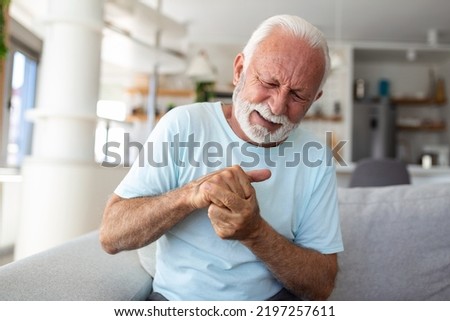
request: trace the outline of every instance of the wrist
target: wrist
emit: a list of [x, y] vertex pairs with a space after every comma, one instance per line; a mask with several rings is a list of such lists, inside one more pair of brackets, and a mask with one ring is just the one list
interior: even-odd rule
[[249, 233], [247, 237], [241, 241], [244, 245], [250, 248], [264, 243], [268, 238], [272, 229], [268, 223], [263, 219], [261, 218], [258, 223], [254, 224], [256, 225], [252, 233]]
[[199, 192], [197, 186], [191, 183], [189, 183], [180, 188], [180, 194], [178, 195], [177, 196], [189, 213], [201, 208], [198, 204], [197, 200]]

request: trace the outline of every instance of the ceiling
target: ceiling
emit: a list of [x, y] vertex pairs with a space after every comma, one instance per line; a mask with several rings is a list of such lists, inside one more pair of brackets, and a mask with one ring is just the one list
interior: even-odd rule
[[[450, 0], [293, 0], [142, 0], [137, 3], [143, 3], [160, 12], [174, 23], [162, 28], [162, 45], [184, 53], [188, 56], [204, 49], [216, 60], [220, 56], [227, 56], [231, 63], [237, 52], [241, 50], [253, 31], [261, 21], [273, 15], [286, 13], [301, 16], [321, 29], [331, 42], [374, 43], [388, 43], [393, 42], [426, 44], [430, 30], [434, 30], [440, 45], [450, 46]], [[136, 0], [107, 0], [112, 3], [130, 6]], [[142, 27], [141, 33], [153, 35], [148, 39], [151, 43], [154, 33], [149, 26]], [[176, 33], [171, 41], [170, 33], [174, 30], [179, 30], [180, 26], [185, 30], [185, 34]], [[116, 18], [115, 24], [125, 19]], [[227, 70], [218, 70], [222, 74], [226, 74]], [[154, 16], [146, 20], [155, 20]]]
[[[163, 47], [172, 49], [167, 54], [177, 53], [184, 61], [200, 48], [205, 48], [209, 51], [219, 50], [232, 52], [232, 57], [243, 46], [253, 31], [260, 22], [271, 15], [288, 13], [301, 16], [320, 28], [331, 42], [337, 41], [357, 43], [394, 42], [426, 44], [431, 30], [437, 31], [438, 45], [450, 46], [450, 0], [283, 0], [110, 0], [105, 0], [105, 20], [135, 38], [142, 43], [147, 43], [150, 47], [155, 46], [157, 25], [162, 25], [160, 42]], [[38, 23], [45, 14], [50, 0], [11, 0], [16, 13], [20, 12], [23, 21], [30, 28], [38, 33], [41, 29]], [[131, 30], [137, 15], [140, 20], [139, 28]], [[149, 55], [144, 50], [140, 56]], [[174, 60], [169, 59], [171, 65], [175, 65]], [[158, 12], [162, 13], [163, 19], [159, 18]]]
[[[332, 40], [338, 38], [343, 41], [412, 42], [426, 42], [428, 29], [434, 29], [438, 30], [440, 40], [450, 45], [450, 0], [444, 0], [297, 0], [162, 0], [162, 12], [179, 22], [187, 25], [189, 41], [197, 43], [219, 43], [223, 44], [244, 43], [258, 23], [271, 15], [288, 13], [303, 17], [323, 30], [327, 37]], [[155, 8], [158, 0], [143, 0]]]
[[[174, 0], [105, 0], [106, 3], [116, 3], [131, 10], [134, 3], [144, 3], [155, 9], [159, 6], [163, 14], [186, 28], [185, 43], [217, 44], [235, 44], [242, 45], [248, 38], [256, 26], [264, 19], [272, 15], [285, 13], [299, 15], [322, 29], [329, 40], [356, 41], [401, 42], [426, 42], [428, 29], [437, 29], [440, 43], [450, 44], [450, 0], [444, 0], [327, 0]], [[30, 20], [44, 16], [49, 0], [12, 0], [12, 4], [21, 7]], [[148, 20], [155, 20], [150, 15]]]

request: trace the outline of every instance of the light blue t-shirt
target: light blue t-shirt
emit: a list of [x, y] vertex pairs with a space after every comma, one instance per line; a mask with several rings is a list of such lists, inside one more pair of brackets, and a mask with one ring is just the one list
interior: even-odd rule
[[[273, 173], [268, 180], [252, 184], [255, 188], [262, 217], [279, 233], [300, 246], [313, 249], [325, 254], [335, 253], [343, 250], [339, 220], [335, 173], [330, 151], [318, 142], [314, 137], [299, 126], [282, 145], [271, 148], [258, 147], [245, 142], [236, 135], [227, 122], [220, 103], [200, 103], [175, 108], [160, 120], [150, 135], [140, 156], [114, 192], [124, 198], [158, 195], [183, 185], [206, 174], [237, 163], [245, 170], [268, 168]], [[282, 287], [265, 266], [252, 252], [238, 241], [224, 240], [216, 236], [205, 209], [196, 211], [175, 226], [157, 241], [156, 271], [152, 288], [170, 300], [264, 300], [277, 293]], [[145, 256], [146, 252], [144, 247], [139, 254]], [[146, 261], [145, 257], [141, 257], [142, 262]]]

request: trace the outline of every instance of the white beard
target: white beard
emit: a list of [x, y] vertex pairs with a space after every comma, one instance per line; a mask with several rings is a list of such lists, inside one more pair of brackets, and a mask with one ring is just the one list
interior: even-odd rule
[[[264, 103], [258, 104], [254, 104], [244, 100], [239, 97], [241, 87], [239, 83], [233, 95], [234, 115], [245, 135], [252, 141], [257, 144], [279, 143], [285, 140], [294, 129], [298, 127], [299, 123], [293, 123], [284, 115], [273, 115], [268, 105]], [[271, 133], [268, 129], [260, 125], [250, 123], [250, 113], [256, 110], [263, 118], [271, 122], [282, 125], [276, 131]], [[243, 82], [243, 76], [240, 82]]]

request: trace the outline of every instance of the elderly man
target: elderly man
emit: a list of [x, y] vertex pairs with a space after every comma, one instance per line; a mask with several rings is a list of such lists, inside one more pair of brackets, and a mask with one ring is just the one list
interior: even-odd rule
[[337, 271], [337, 252], [343, 251], [338, 212], [334, 166], [326, 161], [327, 150], [299, 125], [312, 103], [320, 97], [329, 68], [328, 48], [322, 33], [300, 17], [281, 15], [266, 19], [253, 34], [243, 51], [235, 57], [233, 82], [235, 86], [232, 106], [218, 103], [199, 103], [175, 108], [162, 118], [150, 135], [140, 158], [134, 164], [106, 205], [100, 236], [104, 249], [110, 253], [139, 248], [145, 268], [147, 244], [157, 241], [156, 271], [151, 299], [186, 300], [265, 300], [326, 299], [332, 291]]

